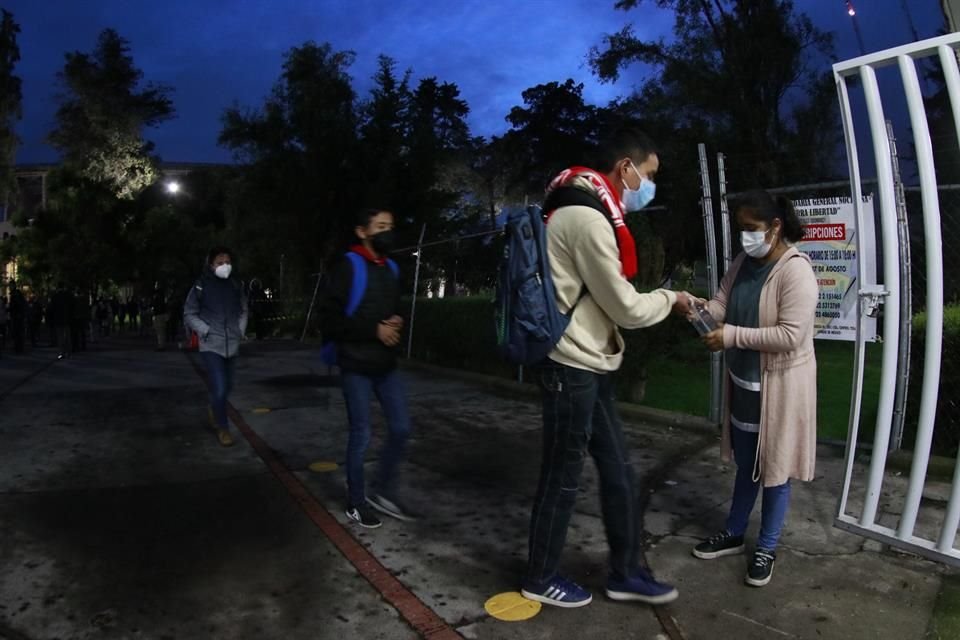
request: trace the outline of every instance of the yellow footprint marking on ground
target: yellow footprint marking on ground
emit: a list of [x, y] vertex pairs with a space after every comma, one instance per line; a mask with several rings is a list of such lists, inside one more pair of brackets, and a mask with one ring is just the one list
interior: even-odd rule
[[310, 464], [308, 468], [311, 471], [319, 473], [331, 472], [337, 469], [338, 467], [337, 463], [328, 461], [318, 461]]
[[517, 592], [506, 592], [494, 596], [487, 600], [484, 607], [488, 614], [501, 621], [521, 621], [529, 619], [537, 615], [542, 607], [541, 603], [527, 599]]

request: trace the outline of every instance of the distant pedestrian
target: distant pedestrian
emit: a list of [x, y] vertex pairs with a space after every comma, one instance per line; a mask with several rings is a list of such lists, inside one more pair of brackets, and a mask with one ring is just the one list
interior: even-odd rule
[[71, 311], [71, 343], [73, 352], [87, 351], [87, 334], [89, 329], [91, 312], [89, 298], [89, 294], [78, 290], [74, 293]]
[[15, 286], [11, 292], [9, 310], [8, 308], [9, 320], [14, 348], [14, 352], [18, 354], [22, 354], [25, 348], [26, 326], [28, 310], [26, 300], [19, 286]]
[[121, 311], [122, 306], [116, 295], [111, 297], [109, 304], [111, 315], [111, 328], [112, 332], [117, 333], [122, 330]]
[[43, 300], [39, 295], [33, 294], [30, 299], [28, 313], [28, 325], [30, 342], [32, 347], [37, 347], [40, 328], [43, 322], [44, 312]]
[[135, 296], [129, 296], [126, 306], [128, 319], [131, 332], [138, 333], [139, 335], [140, 327], [140, 316], [141, 312], [139, 302]]
[[150, 304], [150, 308], [152, 315], [153, 328], [156, 338], [157, 343], [156, 350], [161, 351], [165, 350], [167, 331], [167, 325], [169, 320], [168, 303], [164, 292], [161, 286], [157, 284], [153, 292]]
[[96, 307], [96, 319], [99, 331], [99, 336], [104, 337], [109, 336], [110, 332], [111, 318], [111, 314], [109, 302], [101, 297], [97, 302]]
[[7, 330], [9, 322], [9, 318], [5, 296], [0, 291], [0, 354], [5, 346]]
[[200, 343], [199, 350], [207, 371], [210, 399], [210, 418], [221, 446], [231, 446], [234, 442], [229, 430], [227, 411], [228, 398], [233, 385], [236, 360], [239, 355], [240, 343], [246, 331], [248, 316], [247, 298], [240, 283], [233, 275], [233, 253], [225, 247], [216, 247], [209, 252], [206, 268], [190, 290], [184, 305], [184, 323], [199, 335]]
[[[398, 496], [397, 473], [404, 455], [410, 432], [410, 424], [405, 387], [397, 366], [397, 351], [403, 328], [400, 300], [400, 290], [395, 264], [386, 257], [393, 244], [394, 215], [387, 210], [367, 209], [359, 214], [355, 226], [356, 243], [331, 272], [321, 309], [322, 334], [335, 348], [349, 420], [349, 434], [346, 462], [348, 492], [347, 517], [366, 528], [381, 527], [381, 521], [370, 508], [403, 520], [414, 519], [412, 512], [403, 505]], [[387, 440], [379, 459], [379, 471], [372, 495], [367, 498], [364, 477], [364, 460], [371, 436], [371, 400], [374, 395], [379, 400], [387, 422]]]
[[732, 501], [724, 529], [693, 549], [693, 555], [704, 560], [745, 552], [744, 537], [758, 492], [763, 492], [760, 533], [745, 579], [746, 584], [760, 588], [771, 581], [776, 557], [776, 549], [790, 502], [791, 480], [813, 481], [816, 449], [817, 377], [813, 338], [815, 313], [819, 298], [818, 283], [808, 257], [793, 245], [803, 237], [803, 229], [790, 201], [779, 196], [776, 200], [765, 191], [752, 191], [739, 198], [734, 209], [744, 251], [731, 265], [716, 294], [706, 307], [721, 326], [702, 338], [711, 351], [726, 350], [730, 410], [722, 432], [722, 456], [729, 461], [731, 452], [737, 466]]
[[65, 284], [61, 283], [51, 299], [48, 311], [48, 318], [55, 336], [55, 343], [59, 351], [58, 359], [62, 359], [69, 356], [72, 349], [71, 330], [74, 300], [72, 295], [67, 289]]

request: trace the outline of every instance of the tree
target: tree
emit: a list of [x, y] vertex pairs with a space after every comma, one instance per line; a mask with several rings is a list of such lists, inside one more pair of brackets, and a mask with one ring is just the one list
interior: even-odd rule
[[504, 137], [504, 144], [509, 150], [509, 155], [517, 158], [517, 177], [524, 191], [536, 200], [540, 199], [549, 180], [566, 167], [584, 163], [600, 132], [603, 110], [595, 106], [586, 104], [583, 98], [583, 84], [567, 79], [564, 83], [552, 82], [532, 87], [521, 93], [525, 107], [515, 106], [506, 118], [512, 127]]
[[[636, 61], [653, 66], [653, 72], [640, 91], [640, 102], [647, 113], [669, 118], [680, 128], [701, 131], [722, 151], [742, 156], [741, 186], [783, 186], [786, 181], [812, 181], [831, 176], [835, 169], [839, 128], [825, 125], [836, 106], [831, 75], [822, 63], [832, 56], [832, 36], [817, 29], [806, 15], [796, 11], [792, 0], [649, 0], [659, 7], [675, 10], [675, 40], [651, 42], [638, 39], [630, 26], [606, 38], [605, 47], [591, 50], [591, 64], [601, 79], [616, 81], [624, 69]], [[644, 4], [644, 0], [618, 0], [616, 8], [628, 11]]]
[[21, 56], [16, 38], [21, 28], [14, 21], [12, 14], [5, 10], [0, 10], [0, 202], [8, 202], [11, 194], [15, 192], [16, 185], [13, 170], [15, 152], [19, 141], [14, 130], [14, 124], [22, 117], [22, 102], [21, 79], [13, 74], [14, 69]]
[[143, 138], [144, 129], [172, 116], [173, 108], [164, 88], [148, 84], [141, 88], [143, 74], [133, 63], [128, 42], [109, 28], [101, 33], [92, 53], [70, 52], [59, 76], [63, 89], [50, 142], [62, 153], [63, 163], [48, 176], [48, 200], [46, 209], [38, 213], [31, 224], [19, 232], [17, 240], [18, 257], [22, 258], [22, 272], [35, 283], [58, 281], [92, 289], [115, 283], [131, 283], [137, 279], [137, 265], [145, 259], [133, 242], [142, 219], [139, 197], [158, 176], [150, 152], [153, 146]]
[[102, 186], [118, 198], [131, 199], [156, 179], [157, 175], [150, 153], [154, 146], [143, 138], [144, 128], [155, 126], [172, 117], [174, 112], [167, 88], [151, 84], [140, 87], [144, 74], [134, 66], [128, 42], [112, 29], [106, 29], [100, 35], [92, 53], [75, 52], [66, 54], [65, 68], [57, 75], [64, 89], [56, 116], [57, 126], [49, 137], [50, 141], [63, 155], [63, 162], [81, 178]]
[[394, 201], [403, 189], [402, 179], [408, 150], [409, 124], [412, 95], [409, 85], [411, 71], [406, 71], [401, 79], [396, 76], [396, 61], [382, 54], [378, 59], [378, 69], [373, 78], [374, 82], [369, 98], [360, 107], [360, 156], [367, 182], [364, 189], [369, 205], [381, 206]]
[[279, 265], [283, 262], [284, 272], [298, 274], [295, 290], [307, 286], [311, 273], [319, 271], [327, 258], [336, 252], [351, 212], [357, 208], [358, 194], [362, 194], [364, 185], [358, 155], [356, 96], [347, 72], [355, 57], [351, 51], [334, 51], [330, 45], [308, 42], [285, 53], [280, 77], [262, 108], [242, 110], [238, 105], [224, 112], [219, 142], [247, 164], [231, 191], [227, 207], [233, 244], [247, 251], [248, 267], [271, 287], [282, 288]]
[[459, 88], [454, 83], [442, 82], [433, 77], [422, 79], [412, 95], [408, 120], [407, 153], [403, 190], [398, 196], [396, 207], [412, 221], [411, 236], [423, 222], [431, 224], [435, 231], [441, 231], [450, 218], [449, 214], [459, 203], [462, 196], [468, 189], [470, 157], [473, 142], [465, 119], [469, 111], [468, 105], [460, 96]]

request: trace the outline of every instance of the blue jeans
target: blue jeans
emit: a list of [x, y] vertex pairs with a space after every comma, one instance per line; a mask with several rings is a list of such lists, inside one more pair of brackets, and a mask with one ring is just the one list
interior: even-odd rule
[[216, 425], [223, 429], [228, 429], [227, 407], [228, 397], [233, 386], [235, 365], [235, 358], [225, 358], [213, 352], [199, 352], [207, 373], [209, 389], [209, 397], [210, 405]]
[[614, 399], [614, 380], [611, 374], [603, 375], [552, 363], [539, 370], [543, 407], [543, 450], [539, 483], [531, 517], [528, 564], [526, 581], [541, 585], [556, 575], [579, 488], [579, 481], [587, 452], [593, 457], [599, 473], [602, 515], [610, 551], [610, 572], [618, 578], [629, 577], [639, 566], [639, 528], [633, 473]]
[[[737, 469], [732, 504], [725, 529], [732, 535], [740, 536], [745, 533], [749, 520], [761, 483], [752, 480], [759, 434], [745, 431], [731, 425], [731, 437]], [[757, 548], [772, 551], [776, 549], [790, 501], [791, 487], [789, 480], [785, 483], [777, 486], [763, 488], [761, 524], [760, 534], [757, 541]]]
[[352, 508], [365, 504], [364, 461], [371, 436], [370, 414], [371, 398], [374, 394], [379, 401], [387, 422], [388, 434], [384, 448], [380, 455], [377, 482], [377, 491], [390, 498], [395, 493], [395, 481], [399, 465], [403, 458], [410, 432], [410, 424], [405, 387], [398, 371], [394, 370], [384, 375], [366, 375], [348, 372], [342, 372], [342, 386], [348, 414], [349, 430], [346, 464], [349, 503]]

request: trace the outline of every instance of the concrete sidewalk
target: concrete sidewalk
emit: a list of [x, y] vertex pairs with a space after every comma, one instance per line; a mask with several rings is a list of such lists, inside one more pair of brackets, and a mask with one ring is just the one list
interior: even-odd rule
[[[205, 392], [190, 360], [179, 352], [153, 353], [147, 340], [126, 339], [97, 344], [96, 350], [56, 363], [50, 351], [0, 361], [0, 638], [171, 638], [402, 638], [459, 636], [478, 639], [547, 638], [927, 638], [947, 618], [934, 616], [944, 584], [951, 587], [957, 576], [940, 565], [891, 551], [832, 527], [842, 461], [834, 451], [822, 449], [815, 483], [797, 484], [774, 580], [763, 590], [743, 586], [746, 556], [703, 562], [689, 555], [691, 545], [723, 524], [733, 472], [720, 463], [715, 433], [631, 421], [626, 430], [643, 496], [647, 560], [659, 578], [675, 583], [682, 594], [677, 602], [662, 608], [608, 602], [602, 595], [606, 550], [593, 465], [588, 465], [564, 556], [564, 570], [598, 595], [591, 606], [573, 611], [545, 608], [530, 621], [507, 623], [489, 617], [483, 603], [494, 594], [516, 590], [525, 560], [527, 527], [539, 460], [539, 407], [534, 398], [501, 394], [451, 373], [408, 371], [415, 434], [404, 476], [407, 501], [427, 517], [415, 524], [389, 520], [379, 530], [361, 530], [345, 523], [342, 468], [325, 474], [308, 471], [314, 461], [342, 463], [346, 440], [345, 413], [336, 380], [319, 368], [315, 353], [284, 342], [245, 345], [233, 401], [244, 424], [265, 443], [259, 454], [243, 438], [233, 449], [221, 449], [205, 429]], [[442, 625], [412, 627], [392, 603], [400, 597], [433, 611]], [[403, 583], [383, 596], [365, 577], [380, 568]], [[341, 524], [321, 529], [307, 502], [319, 504]], [[277, 465], [310, 491], [293, 500], [289, 482], [278, 481]], [[924, 512], [939, 509], [942, 488], [931, 482]], [[369, 460], [371, 474], [382, 431], [379, 416]], [[351, 545], [374, 556], [368, 561], [342, 551]], [[901, 491], [903, 481], [891, 477], [884, 490]]]

